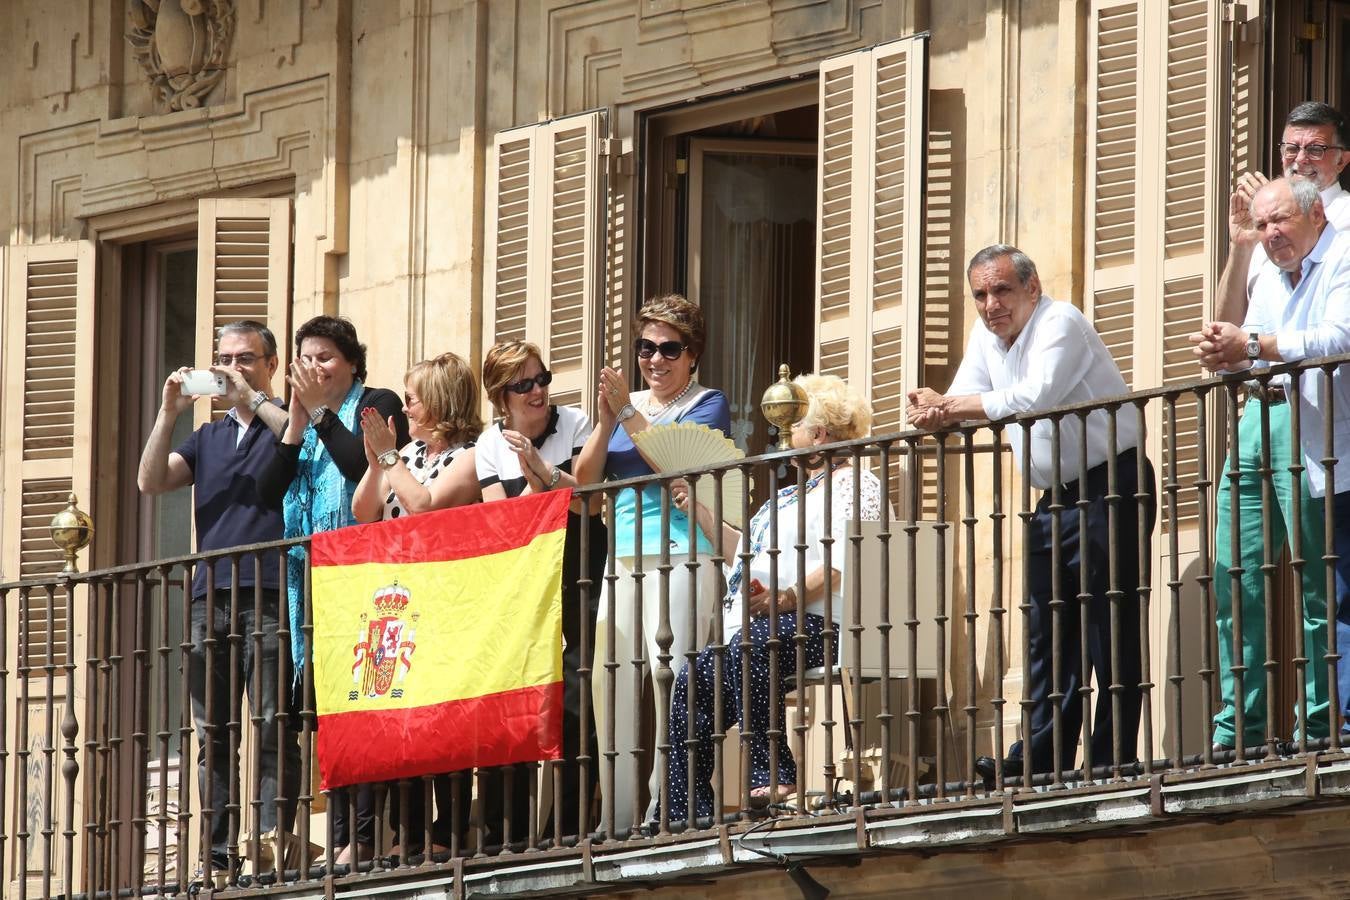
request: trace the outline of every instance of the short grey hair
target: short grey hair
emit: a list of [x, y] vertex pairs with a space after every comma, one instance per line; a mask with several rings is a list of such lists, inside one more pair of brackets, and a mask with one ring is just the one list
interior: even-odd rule
[[968, 281], [974, 268], [1005, 258], [1010, 260], [1021, 283], [1024, 287], [1028, 285], [1032, 277], [1038, 277], [1036, 265], [1023, 251], [1011, 245], [996, 243], [980, 250], [971, 258], [966, 271]]
[[217, 341], [228, 334], [257, 334], [263, 343], [265, 356], [269, 358], [277, 356], [277, 344], [274, 334], [264, 323], [254, 320], [240, 320], [221, 326], [218, 330]]
[[1316, 186], [1312, 181], [1301, 178], [1288, 180], [1290, 191], [1301, 212], [1305, 215], [1310, 214], [1315, 205], [1320, 201], [1320, 194]]

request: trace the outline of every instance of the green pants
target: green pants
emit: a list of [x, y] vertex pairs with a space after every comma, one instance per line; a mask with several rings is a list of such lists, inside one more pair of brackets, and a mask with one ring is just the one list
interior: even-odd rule
[[[1238, 427], [1239, 477], [1236, 486], [1239, 507], [1238, 538], [1240, 550], [1241, 664], [1246, 667], [1242, 682], [1244, 745], [1251, 746], [1264, 741], [1267, 718], [1266, 692], [1265, 559], [1263, 531], [1261, 461], [1261, 400], [1249, 399]], [[1309, 494], [1306, 478], [1300, 476], [1301, 557], [1305, 562], [1301, 575], [1303, 622], [1303, 654], [1308, 660], [1305, 670], [1309, 740], [1328, 736], [1329, 729], [1326, 665], [1326, 572], [1324, 560], [1324, 501]], [[1216, 560], [1214, 578], [1222, 707], [1214, 719], [1213, 742], [1231, 746], [1235, 743], [1235, 680], [1231, 668], [1234, 663], [1231, 532], [1231, 487], [1226, 460], [1218, 476]], [[1269, 518], [1272, 563], [1277, 561], [1289, 535], [1292, 508], [1290, 409], [1288, 403], [1268, 404], [1272, 501]]]

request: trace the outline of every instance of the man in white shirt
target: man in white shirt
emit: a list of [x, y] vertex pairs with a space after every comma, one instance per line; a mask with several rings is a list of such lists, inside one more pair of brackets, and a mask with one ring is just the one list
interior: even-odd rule
[[[1326, 218], [1337, 230], [1350, 231], [1350, 194], [1339, 185], [1339, 176], [1350, 162], [1350, 138], [1344, 117], [1332, 106], [1319, 102], [1306, 102], [1294, 108], [1286, 118], [1286, 125], [1277, 149], [1281, 158], [1284, 177], [1294, 180], [1303, 179], [1313, 183], [1321, 197]], [[1252, 287], [1267, 257], [1252, 223], [1250, 206], [1253, 195], [1270, 180], [1258, 170], [1241, 175], [1230, 199], [1230, 253], [1220, 279], [1216, 300], [1215, 319], [1238, 324], [1244, 320]]]
[[[1115, 413], [1115, 444], [1110, 434], [1111, 410], [1095, 409], [1085, 417], [1072, 413], [1058, 419], [1059, 453], [1054, 453], [1055, 421], [1034, 420], [1025, 436], [1021, 425], [1010, 422], [1008, 438], [1020, 471], [1025, 446], [1029, 446], [1030, 483], [1043, 491], [1030, 522], [1025, 561], [1030, 596], [1027, 698], [1032, 701], [1030, 733], [1012, 747], [1002, 769], [1009, 777], [1023, 772], [1025, 755], [1036, 773], [1071, 768], [1082, 726], [1083, 649], [1096, 676], [1097, 699], [1087, 760], [1093, 767], [1135, 760], [1140, 709], [1139, 558], [1149, 558], [1150, 546], [1137, 546], [1140, 518], [1151, 536], [1156, 509], [1153, 468], [1139, 448], [1140, 432], [1134, 409], [1127, 407]], [[968, 419], [997, 419], [1126, 395], [1128, 389], [1112, 356], [1078, 308], [1043, 295], [1034, 263], [1015, 247], [993, 244], [974, 255], [966, 272], [980, 319], [972, 331], [959, 369], [945, 396], [925, 387], [909, 393], [908, 420], [917, 427], [935, 428]], [[995, 776], [997, 761], [981, 756], [976, 769], [988, 780]], [[1117, 496], [1114, 534], [1108, 519], [1108, 494]], [[1080, 647], [1080, 615], [1087, 614], [1088, 648]], [[1090, 599], [1079, 601], [1081, 570], [1086, 569]], [[1054, 634], [1060, 637], [1060, 670], [1055, 683]], [[1057, 537], [1060, 566], [1051, 565]], [[1114, 698], [1119, 698], [1119, 721], [1113, 722]], [[1115, 459], [1115, 484], [1110, 484], [1109, 465]], [[1088, 503], [1080, 517], [1079, 498]]]
[[[1275, 562], [1293, 516], [1294, 484], [1289, 467], [1297, 461], [1306, 468], [1298, 479], [1304, 644], [1308, 739], [1326, 738], [1330, 725], [1325, 659], [1326, 631], [1324, 500], [1326, 485], [1323, 409], [1327, 401], [1323, 375], [1309, 372], [1300, 378], [1300, 457], [1294, 456], [1286, 391], [1290, 376], [1276, 376], [1267, 388], [1252, 382], [1237, 433], [1239, 478], [1221, 477], [1217, 509], [1215, 584], [1223, 706], [1214, 719], [1214, 745], [1223, 750], [1236, 744], [1236, 697], [1242, 697], [1244, 747], [1265, 741], [1265, 564]], [[1202, 365], [1211, 370], [1228, 372], [1350, 352], [1350, 231], [1340, 232], [1327, 222], [1315, 182], [1308, 178], [1283, 178], [1260, 187], [1251, 200], [1253, 229], [1261, 238], [1265, 258], [1254, 284], [1242, 327], [1227, 321], [1212, 322], [1192, 338]], [[1339, 370], [1332, 381], [1333, 449], [1340, 456], [1350, 444], [1350, 384]], [[1335, 468], [1336, 544], [1350, 552], [1350, 466]], [[1267, 421], [1272, 487], [1277, 504], [1266, 514], [1262, 509], [1262, 417]], [[1242, 615], [1240, 668], [1235, 672], [1232, 591], [1237, 583]], [[1228, 574], [1234, 531], [1241, 550], [1240, 573]], [[1238, 519], [1232, 520], [1232, 491], [1237, 490]], [[1265, 551], [1265, 528], [1270, 530], [1271, 548]]]

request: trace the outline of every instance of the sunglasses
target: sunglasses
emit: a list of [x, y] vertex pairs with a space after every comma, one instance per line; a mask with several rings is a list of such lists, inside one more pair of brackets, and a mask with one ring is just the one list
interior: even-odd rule
[[506, 390], [521, 395], [529, 394], [536, 385], [542, 388], [546, 387], [552, 382], [552, 374], [547, 369], [533, 377], [506, 384]]
[[667, 360], [675, 361], [687, 348], [687, 344], [672, 340], [659, 343], [643, 338], [639, 338], [634, 343], [634, 350], [639, 358], [645, 360], [650, 359], [657, 353]]

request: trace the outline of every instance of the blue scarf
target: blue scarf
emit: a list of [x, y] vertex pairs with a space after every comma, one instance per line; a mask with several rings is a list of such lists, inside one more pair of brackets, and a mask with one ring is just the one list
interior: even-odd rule
[[[342, 475], [311, 424], [305, 429], [295, 476], [283, 497], [284, 538], [304, 537], [354, 524], [351, 508], [356, 485]], [[304, 607], [304, 581], [308, 555], [306, 545], [290, 547], [287, 556], [287, 589], [295, 678], [299, 678], [305, 662]], [[336, 414], [344, 426], [354, 432], [358, 405], [364, 390], [363, 381], [356, 379]]]

